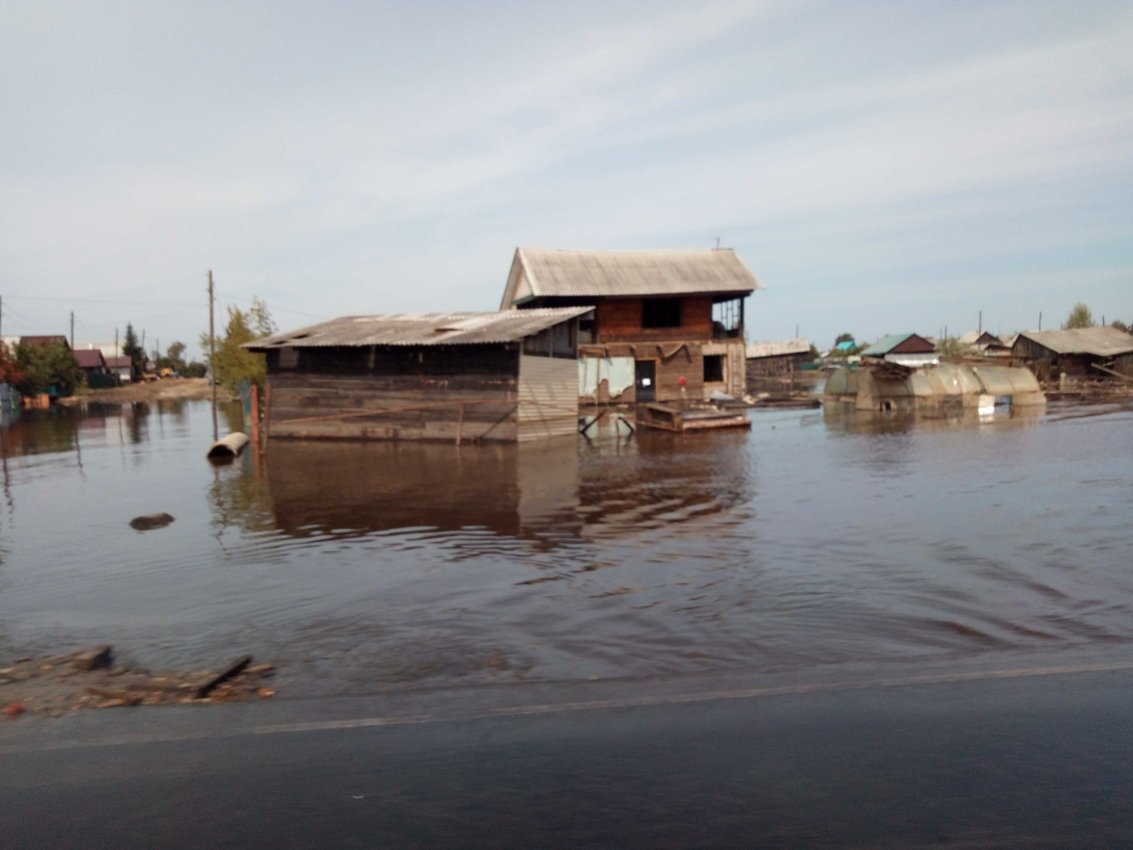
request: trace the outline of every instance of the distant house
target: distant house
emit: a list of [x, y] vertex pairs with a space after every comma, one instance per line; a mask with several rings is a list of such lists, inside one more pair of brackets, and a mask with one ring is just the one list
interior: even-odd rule
[[962, 348], [968, 351], [989, 356], [1008, 356], [1010, 352], [1010, 347], [1004, 344], [1000, 338], [987, 331], [980, 331], [969, 331], [958, 338], [958, 342]]
[[75, 349], [73, 353], [80, 368], [88, 378], [95, 375], [101, 376], [110, 374], [105, 358], [99, 349]]
[[1011, 349], [1012, 357], [1025, 363], [1044, 381], [1059, 381], [1063, 375], [1070, 379], [1107, 379], [1114, 372], [1133, 377], [1133, 336], [1114, 327], [1092, 327], [1069, 330], [1023, 332], [1018, 335]]
[[811, 360], [811, 342], [805, 338], [774, 342], [758, 342], [747, 345], [745, 352], [747, 364], [747, 376], [749, 380], [790, 374], [801, 370], [804, 364]]
[[580, 326], [578, 381], [580, 398], [590, 403], [708, 400], [717, 391], [740, 397], [745, 391], [744, 303], [747, 296], [763, 286], [732, 250], [585, 251], [520, 248], [516, 249], [501, 304], [502, 311], [583, 305], [594, 308], [592, 317], [584, 317]]
[[105, 361], [109, 370], [115, 375], [119, 384], [127, 384], [131, 382], [132, 378], [132, 362], [130, 357], [123, 355], [114, 355], [110, 356], [105, 356]]
[[522, 441], [578, 433], [577, 350], [580, 317], [591, 312], [585, 307], [523, 311], [349, 316], [256, 340], [243, 347], [266, 355], [268, 378], [267, 428], [269, 438], [393, 440], [441, 440], [455, 442]]
[[53, 343], [60, 343], [68, 349], [70, 349], [70, 345], [67, 337], [63, 335], [30, 335], [19, 337], [19, 344], [27, 346], [41, 346], [45, 347]]
[[896, 363], [904, 366], [915, 367], [939, 363], [939, 358], [935, 346], [931, 341], [916, 334], [888, 335], [860, 352], [863, 362], [873, 359]]

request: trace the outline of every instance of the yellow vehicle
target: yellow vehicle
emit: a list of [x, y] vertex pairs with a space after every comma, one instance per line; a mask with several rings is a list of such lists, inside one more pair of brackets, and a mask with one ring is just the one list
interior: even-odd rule
[[163, 379], [168, 378], [174, 377], [174, 370], [169, 367], [163, 367], [159, 372], [159, 377]]

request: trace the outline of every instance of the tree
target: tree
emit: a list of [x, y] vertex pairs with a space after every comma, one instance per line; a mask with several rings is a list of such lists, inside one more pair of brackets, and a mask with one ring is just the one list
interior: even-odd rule
[[218, 384], [234, 390], [240, 382], [246, 380], [262, 386], [266, 378], [266, 360], [264, 356], [241, 348], [243, 344], [274, 333], [275, 326], [265, 302], [253, 297], [252, 306], [245, 312], [234, 306], [227, 307], [228, 319], [224, 337], [216, 339], [215, 363], [208, 354], [210, 347], [208, 334], [201, 334], [201, 345], [206, 354], [206, 359]]
[[1095, 323], [1088, 307], [1084, 303], [1078, 302], [1073, 308], [1067, 320], [1063, 325], [1063, 329], [1076, 329], [1093, 327]]
[[127, 323], [124, 340], [122, 346], [122, 355], [130, 358], [132, 378], [138, 379], [145, 373], [146, 355], [131, 324]]
[[853, 334], [846, 332], [847, 333], [842, 333], [837, 336], [834, 343], [835, 347], [844, 342], [855, 342], [855, 338]]
[[17, 385], [23, 377], [23, 373], [20, 368], [14, 354], [2, 340], [0, 340], [0, 383], [6, 383], [13, 386]]
[[23, 395], [34, 395], [49, 391], [52, 387], [59, 395], [69, 395], [83, 382], [84, 376], [70, 348], [59, 339], [45, 344], [17, 344], [16, 349], [16, 360], [21, 376], [13, 385]]
[[1110, 326], [1119, 330], [1125, 333], [1130, 333], [1131, 329], [1129, 325], [1119, 320], [1114, 320]]
[[187, 365], [183, 355], [187, 347], [185, 343], [179, 341], [175, 341], [168, 346], [165, 355], [160, 355], [154, 360], [158, 371], [167, 368], [178, 374], [183, 375], [187, 373]]

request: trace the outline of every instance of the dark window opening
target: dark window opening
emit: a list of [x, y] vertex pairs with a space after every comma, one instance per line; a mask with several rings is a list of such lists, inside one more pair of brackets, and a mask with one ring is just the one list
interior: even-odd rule
[[704, 382], [724, 382], [724, 355], [704, 355]]
[[681, 299], [652, 299], [643, 301], [642, 328], [673, 328], [681, 326]]

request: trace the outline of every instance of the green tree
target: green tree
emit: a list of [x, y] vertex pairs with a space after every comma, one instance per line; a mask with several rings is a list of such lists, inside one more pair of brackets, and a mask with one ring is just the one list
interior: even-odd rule
[[83, 382], [84, 376], [70, 348], [62, 341], [54, 340], [46, 344], [20, 344], [16, 346], [16, 363], [22, 375], [13, 385], [24, 395], [33, 395], [54, 389], [59, 395], [69, 395]]
[[1063, 329], [1076, 329], [1093, 327], [1095, 323], [1088, 307], [1084, 303], [1078, 302], [1073, 308], [1067, 320], [1063, 325]]
[[853, 334], [846, 332], [838, 335], [835, 340], [834, 344], [836, 348], [836, 346], [843, 342], [855, 342], [855, 338]]
[[165, 354], [158, 356], [155, 360], [156, 367], [159, 371], [166, 368], [172, 369], [176, 374], [185, 375], [187, 372], [187, 365], [184, 359], [184, 353], [187, 347], [185, 343], [179, 341], [175, 341], [168, 346]]
[[206, 360], [213, 373], [218, 384], [234, 390], [241, 381], [247, 380], [262, 387], [266, 378], [266, 361], [264, 356], [241, 348], [243, 344], [274, 333], [275, 326], [265, 302], [254, 297], [252, 305], [247, 311], [231, 306], [227, 308], [228, 320], [224, 336], [216, 339], [215, 363], [209, 354], [210, 344], [208, 334], [201, 334], [201, 345], [206, 354]]
[[1119, 320], [1114, 320], [1110, 326], [1122, 331], [1122, 332], [1129, 333], [1131, 332], [1130, 326], [1123, 322]]
[[132, 324], [128, 322], [126, 328], [124, 340], [121, 348], [123, 356], [129, 357], [131, 361], [131, 371], [133, 380], [139, 379], [145, 372], [146, 355], [133, 328]]

